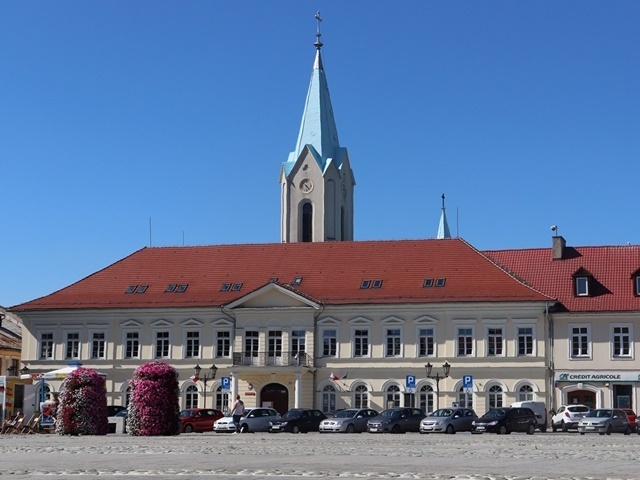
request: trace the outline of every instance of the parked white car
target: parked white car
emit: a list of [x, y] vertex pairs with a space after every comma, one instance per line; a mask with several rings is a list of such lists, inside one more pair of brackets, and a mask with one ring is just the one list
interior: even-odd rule
[[559, 429], [565, 432], [569, 429], [577, 429], [579, 421], [591, 410], [589, 406], [578, 404], [572, 405], [564, 405], [560, 406], [555, 414], [553, 414], [551, 421], [552, 430], [555, 432]]
[[[268, 408], [254, 408], [250, 409], [246, 409], [244, 416], [240, 420], [240, 430], [242, 433], [255, 432], [267, 432], [269, 429], [269, 423], [280, 419], [280, 416], [276, 410]], [[234, 432], [236, 429], [232, 416], [225, 416], [214, 423], [213, 429], [215, 432], [224, 433]]]

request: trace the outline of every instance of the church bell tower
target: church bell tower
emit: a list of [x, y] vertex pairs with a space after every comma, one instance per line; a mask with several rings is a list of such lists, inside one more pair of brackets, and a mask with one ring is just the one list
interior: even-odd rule
[[321, 41], [320, 24], [322, 20], [319, 11], [315, 17], [317, 21], [317, 29], [315, 46], [316, 50], [313, 69], [295, 150], [289, 154], [288, 160], [282, 164], [280, 177], [281, 189], [281, 239], [282, 243], [336, 241], [353, 240], [353, 195], [355, 183], [346, 148], [340, 146], [325, 73], [322, 62], [321, 49], [323, 45]]

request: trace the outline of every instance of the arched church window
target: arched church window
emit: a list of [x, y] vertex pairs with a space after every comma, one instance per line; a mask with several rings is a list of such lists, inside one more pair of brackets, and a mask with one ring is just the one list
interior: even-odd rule
[[311, 203], [304, 203], [302, 210], [302, 242], [313, 242], [313, 207]]

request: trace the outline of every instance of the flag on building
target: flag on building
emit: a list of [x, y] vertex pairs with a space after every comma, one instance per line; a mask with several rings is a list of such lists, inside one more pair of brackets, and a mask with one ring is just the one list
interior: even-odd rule
[[331, 373], [329, 377], [330, 380], [336, 381], [340, 378], [338, 377], [332, 373]]
[[342, 380], [347, 379], [348, 375], [348, 372], [347, 372], [341, 377], [339, 378]]

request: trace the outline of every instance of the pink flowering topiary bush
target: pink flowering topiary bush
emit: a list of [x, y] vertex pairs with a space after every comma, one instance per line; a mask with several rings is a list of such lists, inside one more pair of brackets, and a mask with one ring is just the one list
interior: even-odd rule
[[180, 433], [179, 408], [179, 394], [178, 373], [174, 368], [162, 361], [153, 361], [145, 364], [137, 368], [130, 383], [131, 389], [131, 397], [128, 409], [127, 430], [130, 435], [141, 436], [176, 435]]
[[104, 435], [108, 433], [108, 417], [105, 380], [96, 370], [80, 367], [68, 374], [62, 384], [59, 399], [59, 403], [56, 414], [56, 432], [61, 435]]

